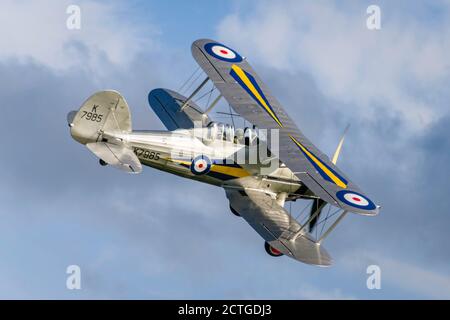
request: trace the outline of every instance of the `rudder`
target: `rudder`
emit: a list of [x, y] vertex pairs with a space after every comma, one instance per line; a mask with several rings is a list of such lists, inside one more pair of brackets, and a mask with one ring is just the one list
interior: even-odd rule
[[122, 132], [124, 133], [131, 132], [131, 118], [129, 108], [127, 103], [122, 95], [116, 91], [110, 90], [96, 92], [86, 100], [81, 107], [78, 112], [73, 112], [69, 113], [68, 118], [71, 134], [75, 140], [83, 144], [99, 141], [104, 132]]

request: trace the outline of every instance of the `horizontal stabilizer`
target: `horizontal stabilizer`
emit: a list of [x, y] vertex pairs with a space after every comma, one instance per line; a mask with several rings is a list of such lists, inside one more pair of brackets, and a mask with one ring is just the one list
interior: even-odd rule
[[142, 166], [139, 160], [132, 150], [124, 146], [116, 145], [109, 143], [103, 142], [87, 143], [86, 146], [87, 148], [98, 157], [110, 165], [124, 171], [131, 173], [140, 173], [142, 170]]

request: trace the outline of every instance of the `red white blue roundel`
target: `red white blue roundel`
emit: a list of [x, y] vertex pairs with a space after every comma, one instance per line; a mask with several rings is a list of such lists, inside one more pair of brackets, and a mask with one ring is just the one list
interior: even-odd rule
[[243, 60], [241, 56], [235, 51], [230, 48], [223, 45], [219, 43], [207, 43], [204, 47], [207, 52], [212, 56], [220, 60], [228, 62], [240, 62]]
[[357, 208], [369, 210], [372, 210], [376, 208], [375, 204], [368, 198], [364, 196], [361, 194], [355, 192], [343, 190], [340, 191], [336, 193], [336, 194], [339, 199], [346, 204]]
[[211, 167], [211, 160], [206, 156], [204, 154], [193, 159], [190, 168], [191, 172], [196, 175], [201, 175], [205, 174], [209, 172]]

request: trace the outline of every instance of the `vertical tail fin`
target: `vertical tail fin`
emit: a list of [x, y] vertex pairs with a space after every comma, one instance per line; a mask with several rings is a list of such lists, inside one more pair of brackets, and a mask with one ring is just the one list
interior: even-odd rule
[[129, 108], [127, 103], [121, 94], [115, 91], [109, 90], [107, 91], [100, 91], [94, 94], [85, 101], [77, 113], [72, 112], [68, 114], [68, 118], [71, 134], [75, 140], [83, 144], [99, 141], [103, 132], [131, 132], [131, 118]]
[[119, 133], [127, 133], [131, 132], [131, 119], [128, 105], [123, 97], [117, 91], [101, 91], [94, 94], [85, 101], [79, 110], [70, 112], [67, 117], [72, 137], [77, 141], [85, 145], [93, 153], [104, 162], [124, 171], [131, 173], [138, 173], [142, 171], [141, 163], [130, 147], [122, 141], [108, 141], [110, 136]]

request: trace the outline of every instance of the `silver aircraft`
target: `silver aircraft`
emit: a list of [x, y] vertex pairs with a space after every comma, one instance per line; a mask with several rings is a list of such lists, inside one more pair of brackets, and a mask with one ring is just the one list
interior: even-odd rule
[[[194, 58], [206, 74], [206, 79], [187, 97], [168, 89], [155, 89], [150, 92], [148, 98], [150, 105], [169, 131], [133, 131], [128, 104], [118, 92], [109, 90], [97, 92], [86, 100], [78, 111], [72, 111], [68, 115], [71, 136], [98, 157], [101, 165], [110, 165], [130, 173], [140, 173], [144, 165], [224, 188], [232, 213], [243, 218], [265, 241], [265, 250], [272, 256], [288, 256], [304, 263], [322, 266], [331, 265], [332, 259], [322, 245], [323, 241], [348, 212], [370, 216], [378, 214], [379, 207], [362, 192], [336, 165], [343, 141], [343, 137], [331, 160], [305, 137], [245, 59], [232, 48], [212, 40], [202, 39], [194, 42], [191, 49]], [[252, 125], [244, 129], [236, 129], [228, 124], [212, 121], [209, 114], [221, 98], [225, 99], [237, 114]], [[192, 100], [210, 80], [220, 94], [203, 110]], [[284, 208], [287, 201], [295, 201], [301, 199], [310, 202], [307, 219], [301, 223]], [[320, 216], [327, 204], [336, 210], [334, 222], [318, 237], [313, 236], [313, 232], [318, 226]]]

